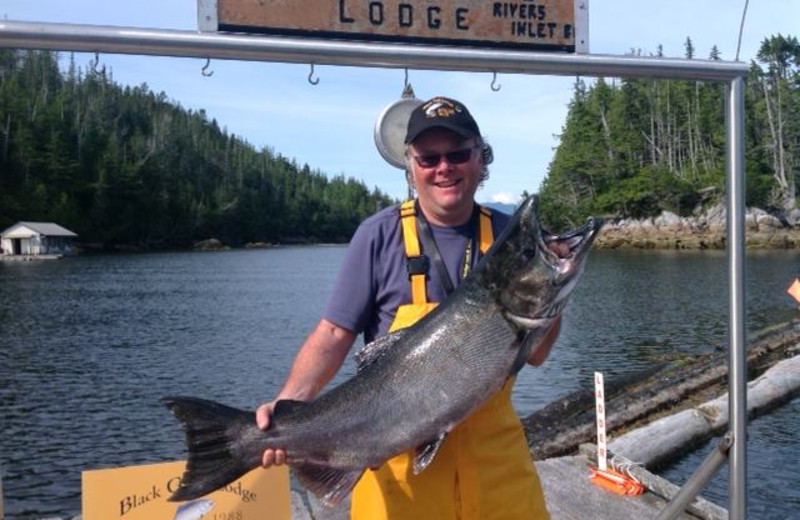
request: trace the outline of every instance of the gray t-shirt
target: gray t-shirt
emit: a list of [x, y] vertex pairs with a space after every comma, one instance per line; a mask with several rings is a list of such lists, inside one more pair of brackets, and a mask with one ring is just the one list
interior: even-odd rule
[[[411, 302], [411, 293], [400, 220], [399, 205], [394, 205], [378, 212], [362, 222], [350, 242], [323, 317], [339, 326], [364, 334], [364, 341], [368, 343], [387, 332], [393, 320], [398, 306]], [[458, 274], [462, 265], [467, 240], [472, 238], [475, 233], [473, 222], [455, 227], [443, 227], [430, 224], [432, 233], [453, 285], [457, 286], [460, 280]], [[440, 280], [439, 271], [431, 261], [426, 278], [427, 297], [430, 302], [441, 302], [447, 296]], [[510, 219], [508, 214], [492, 210], [491, 215], [494, 237], [498, 236]], [[474, 244], [472, 266], [476, 264], [479, 256], [478, 247]], [[420, 245], [421, 253], [432, 258]]]

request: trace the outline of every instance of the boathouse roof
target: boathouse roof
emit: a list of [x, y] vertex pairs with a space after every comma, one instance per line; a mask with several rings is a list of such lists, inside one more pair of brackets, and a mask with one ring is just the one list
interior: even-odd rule
[[55, 223], [49, 222], [29, 222], [21, 221], [11, 226], [0, 233], [1, 238], [27, 238], [38, 235], [51, 236], [78, 237], [77, 234]]

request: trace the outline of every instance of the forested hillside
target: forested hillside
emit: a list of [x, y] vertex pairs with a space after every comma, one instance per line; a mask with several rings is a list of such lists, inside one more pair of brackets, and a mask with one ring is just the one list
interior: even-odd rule
[[[61, 71], [56, 52], [0, 51], [0, 229], [20, 220], [55, 221], [79, 233], [82, 242], [160, 247], [180, 246], [213, 236], [233, 245], [252, 241], [281, 242], [297, 240], [346, 241], [363, 217], [392, 202], [384, 193], [342, 176], [332, 178], [266, 148], [261, 150], [222, 129], [203, 112], [190, 111], [145, 86], [124, 87], [115, 83], [109, 71], [79, 70], [70, 59]], [[667, 210], [685, 216], [724, 196], [724, 84], [686, 81], [601, 79], [588, 83], [578, 78], [560, 141], [540, 190], [542, 218], [553, 229], [575, 225], [589, 215], [642, 218]], [[747, 204], [788, 215], [796, 207], [800, 159], [800, 44], [796, 38], [778, 35], [765, 39], [746, 79], [745, 147]], [[695, 59], [695, 48], [687, 37], [686, 58]], [[709, 59], [719, 59], [719, 53], [712, 48]]]
[[187, 110], [145, 86], [125, 87], [116, 84], [108, 71], [80, 71], [71, 60], [63, 73], [59, 68], [59, 56], [54, 52], [0, 51], [0, 230], [20, 220], [57, 222], [78, 233], [82, 242], [160, 247], [180, 246], [213, 236], [233, 245], [253, 241], [275, 242], [293, 240], [347, 241], [359, 222], [367, 215], [392, 202], [385, 194], [342, 176], [330, 178], [268, 149], [260, 150], [222, 129], [202, 111]]
[[[685, 216], [706, 204], [715, 203], [723, 196], [725, 183], [724, 116], [725, 84], [686, 81], [612, 80], [600, 79], [589, 86], [578, 78], [558, 148], [541, 189], [543, 218], [555, 228], [577, 224], [590, 214], [639, 218], [656, 215], [665, 210]], [[765, 39], [746, 79], [745, 94], [745, 156], [747, 204], [769, 209], [787, 215], [796, 205], [798, 178], [800, 174], [800, 45], [797, 38], [778, 35]], [[686, 58], [696, 58], [692, 41], [686, 38]], [[708, 58], [720, 59], [715, 47]]]

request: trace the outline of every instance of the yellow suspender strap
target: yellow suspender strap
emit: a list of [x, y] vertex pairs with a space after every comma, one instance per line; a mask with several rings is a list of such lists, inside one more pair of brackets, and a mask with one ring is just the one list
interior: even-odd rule
[[[412, 258], [420, 256], [420, 249], [416, 223], [414, 200], [409, 200], [401, 204], [400, 213], [403, 233], [405, 253], [407, 258]], [[410, 275], [412, 304], [423, 304], [427, 303], [426, 287], [426, 273]]]
[[[402, 226], [405, 252], [407, 258], [412, 258], [420, 256], [420, 249], [416, 223], [415, 206], [413, 199], [402, 203], [400, 207], [400, 214]], [[493, 232], [491, 222], [491, 211], [480, 205], [480, 240], [479, 249], [484, 255], [493, 242]], [[426, 273], [419, 273], [410, 275], [412, 304], [427, 304], [426, 283]]]
[[485, 254], [493, 242], [493, 234], [491, 222], [491, 214], [490, 210], [482, 206], [479, 206], [480, 210], [480, 243], [479, 247], [481, 252]]

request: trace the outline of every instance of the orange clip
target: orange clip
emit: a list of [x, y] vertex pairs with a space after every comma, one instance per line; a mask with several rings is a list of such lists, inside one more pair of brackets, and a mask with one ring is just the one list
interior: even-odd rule
[[612, 469], [600, 470], [602, 469], [592, 469], [589, 478], [593, 483], [612, 491], [620, 495], [638, 495], [642, 493], [644, 489], [641, 483], [632, 477], [622, 474]]
[[790, 286], [787, 290], [788, 294], [792, 296], [796, 300], [800, 303], [800, 278], [796, 278], [794, 282]]

